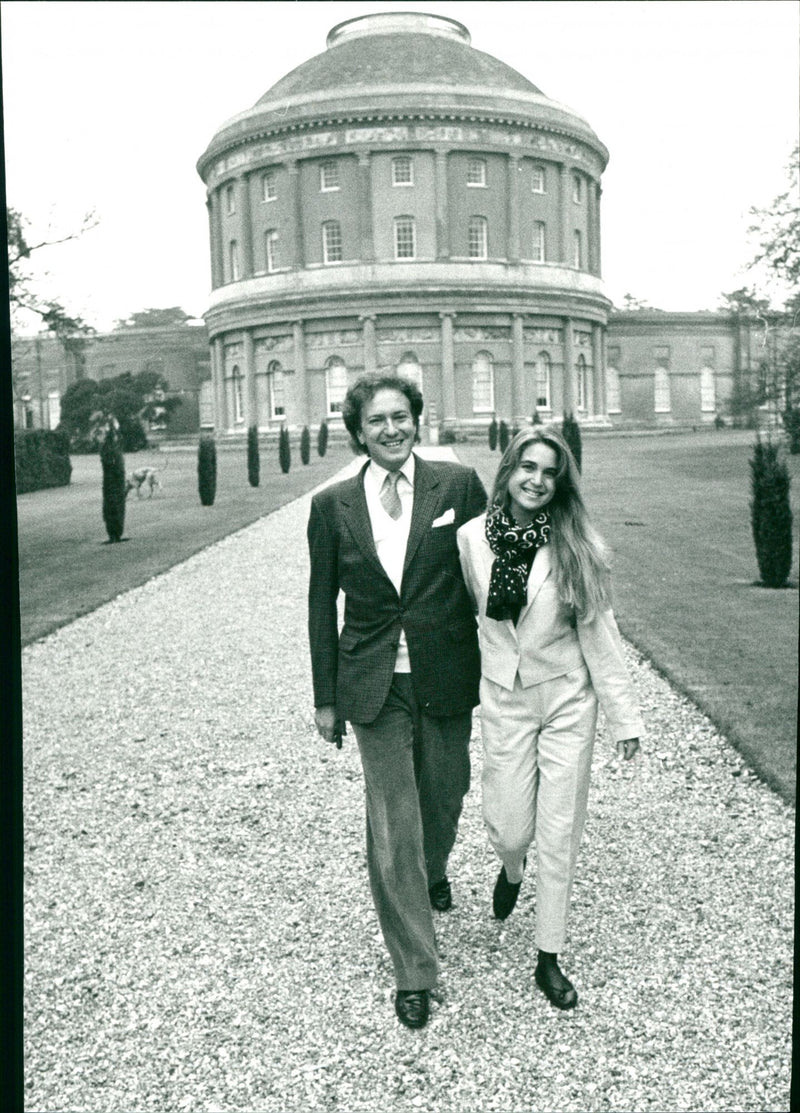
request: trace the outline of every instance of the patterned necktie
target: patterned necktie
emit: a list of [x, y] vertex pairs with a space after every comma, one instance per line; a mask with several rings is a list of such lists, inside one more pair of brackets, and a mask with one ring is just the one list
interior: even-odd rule
[[402, 504], [397, 488], [397, 484], [401, 473], [399, 472], [388, 472], [385, 479], [380, 492], [380, 497], [383, 507], [392, 519], [398, 520], [402, 513]]

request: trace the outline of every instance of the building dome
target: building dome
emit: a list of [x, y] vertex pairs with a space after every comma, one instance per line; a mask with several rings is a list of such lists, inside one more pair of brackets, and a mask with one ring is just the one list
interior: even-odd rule
[[197, 165], [208, 191], [213, 289], [206, 318], [212, 340], [217, 410], [221, 428], [337, 420], [342, 394], [355, 374], [381, 366], [399, 367], [423, 383], [429, 423], [468, 428], [488, 421], [495, 412], [517, 422], [536, 409], [545, 417], [570, 409], [584, 420], [605, 421], [602, 351], [608, 308], [600, 277], [600, 181], [609, 153], [583, 117], [545, 96], [526, 76], [471, 45], [468, 29], [456, 20], [421, 12], [366, 14], [332, 28], [325, 49], [276, 82], [253, 106], [221, 125]]

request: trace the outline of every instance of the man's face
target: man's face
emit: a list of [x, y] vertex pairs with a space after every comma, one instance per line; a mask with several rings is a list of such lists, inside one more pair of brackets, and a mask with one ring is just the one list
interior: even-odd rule
[[358, 436], [359, 441], [366, 449], [370, 457], [379, 465], [389, 471], [398, 471], [407, 460], [413, 448], [417, 430], [412, 416], [408, 399], [403, 393], [394, 389], [383, 388], [379, 390], [363, 408], [361, 416], [361, 429]]

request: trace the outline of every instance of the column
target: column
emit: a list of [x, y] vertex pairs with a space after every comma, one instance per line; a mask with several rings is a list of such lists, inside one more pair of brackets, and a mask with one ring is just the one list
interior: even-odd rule
[[293, 335], [296, 391], [295, 389], [296, 403], [298, 408], [297, 423], [301, 426], [309, 425], [310, 406], [309, 401], [309, 387], [305, 359], [305, 350], [303, 328], [303, 322], [300, 320], [293, 322]]
[[603, 347], [603, 328], [600, 324], [594, 323], [592, 329], [593, 374], [592, 379], [593, 384], [591, 413], [596, 416], [604, 416], [606, 412], [605, 387], [605, 367]]
[[447, 168], [447, 150], [436, 150], [435, 155], [435, 198], [436, 210], [435, 214], [436, 226], [436, 259], [441, 260], [446, 260], [450, 258], [450, 241], [448, 221], [448, 207], [447, 203], [448, 191]]
[[511, 152], [508, 157], [507, 165], [508, 183], [508, 201], [507, 258], [510, 263], [520, 263], [520, 204], [521, 170], [520, 155]]
[[251, 331], [247, 328], [243, 333], [244, 391], [244, 414], [246, 429], [253, 425], [258, 426], [258, 410], [255, 377], [254, 343]]
[[216, 238], [216, 230], [215, 195], [210, 191], [207, 196], [206, 204], [208, 216], [211, 284], [212, 289], [217, 288], [222, 282], [218, 266], [218, 256]]
[[587, 238], [585, 265], [588, 274], [596, 274], [596, 253], [595, 230], [596, 219], [595, 214], [595, 198], [594, 182], [587, 177], [583, 180], [586, 188], [586, 240]]
[[455, 422], [457, 416], [455, 386], [453, 323], [454, 313], [439, 313], [441, 324], [442, 388], [442, 395], [443, 411], [441, 415], [441, 422], [444, 427]]
[[522, 412], [525, 395], [524, 384], [524, 358], [523, 315], [515, 312], [512, 316], [512, 366], [511, 389], [511, 408], [513, 425], [523, 426], [527, 420]]
[[560, 205], [560, 260], [563, 266], [572, 266], [572, 234], [573, 230], [571, 185], [570, 176], [570, 167], [563, 162], [560, 166], [560, 191], [559, 195]]
[[370, 263], [375, 260], [373, 225], [371, 159], [370, 152], [358, 154], [359, 192], [359, 207], [361, 242], [361, 261]]
[[378, 364], [377, 355], [377, 347], [375, 315], [364, 315], [360, 317], [362, 324], [363, 350], [363, 361], [365, 373], [376, 373]]
[[250, 199], [249, 174], [243, 174], [237, 181], [237, 197], [240, 210], [239, 225], [242, 244], [242, 278], [249, 278], [253, 276], [254, 269], [252, 225], [252, 217]]
[[295, 160], [290, 160], [287, 164], [288, 185], [293, 201], [293, 212], [292, 227], [294, 240], [293, 245], [293, 263], [294, 269], [303, 269], [306, 263], [303, 230], [303, 212], [300, 183], [299, 163]]
[[211, 191], [209, 198], [210, 202], [211, 236], [212, 274], [216, 274], [216, 286], [224, 285], [225, 279], [224, 252], [222, 234], [221, 198], [219, 189]]
[[602, 275], [601, 229], [601, 204], [602, 190], [599, 180], [594, 184], [595, 198], [595, 218], [596, 222], [595, 227], [596, 261], [596, 273], [598, 277]]
[[211, 352], [212, 360], [212, 371], [214, 402], [214, 425], [215, 433], [224, 433], [228, 427], [226, 410], [224, 350], [223, 340], [221, 336], [216, 336], [213, 341]]
[[562, 409], [564, 415], [575, 412], [575, 399], [576, 395], [575, 380], [575, 367], [573, 333], [573, 326], [571, 318], [567, 317], [562, 319], [564, 336], [563, 345], [563, 353], [564, 361], [562, 385]]

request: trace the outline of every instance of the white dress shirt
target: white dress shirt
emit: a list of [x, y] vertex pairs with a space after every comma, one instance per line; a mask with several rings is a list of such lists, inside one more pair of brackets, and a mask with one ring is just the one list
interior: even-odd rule
[[[378, 557], [399, 596], [401, 590], [402, 578], [413, 508], [415, 460], [413, 452], [401, 469], [397, 484], [397, 491], [401, 501], [402, 513], [397, 520], [392, 519], [383, 506], [380, 495], [388, 471], [372, 459], [364, 474], [364, 486], [371, 527]], [[405, 632], [401, 632], [395, 671], [407, 673], [411, 671]]]

